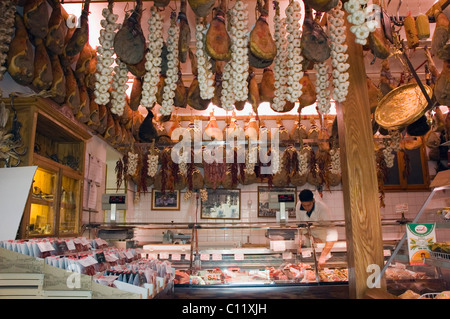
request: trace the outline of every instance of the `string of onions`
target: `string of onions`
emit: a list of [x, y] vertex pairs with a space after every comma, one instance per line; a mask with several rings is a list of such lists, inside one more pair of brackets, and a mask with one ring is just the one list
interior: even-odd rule
[[0, 29], [0, 81], [2, 80], [7, 68], [5, 65], [11, 41], [13, 37], [14, 31], [15, 15], [16, 9], [16, 5], [14, 1], [8, 0], [10, 1], [4, 1], [0, 3], [0, 15], [1, 13], [0, 21], [2, 22], [2, 26]]
[[172, 11], [171, 16], [171, 24], [168, 30], [167, 46], [168, 52], [167, 56], [168, 64], [163, 91], [163, 99], [161, 107], [159, 111], [161, 115], [166, 116], [171, 114], [173, 110], [174, 99], [177, 86], [178, 76], [178, 67], [179, 63], [178, 58], [178, 52], [179, 34], [180, 32], [179, 27], [176, 21], [176, 13]]
[[331, 62], [333, 69], [332, 73], [333, 79], [333, 99], [339, 102], [345, 102], [348, 93], [349, 81], [349, 74], [347, 71], [350, 66], [347, 62], [348, 56], [347, 51], [348, 47], [345, 43], [346, 39], [346, 27], [344, 24], [344, 12], [342, 9], [342, 3], [340, 0], [337, 6], [329, 11], [328, 20], [329, 24], [329, 35], [331, 42], [330, 46], [331, 50]]
[[146, 60], [145, 67], [146, 71], [143, 82], [141, 104], [144, 107], [152, 107], [156, 101], [157, 87], [161, 70], [161, 64], [162, 62], [161, 55], [164, 42], [163, 37], [163, 21], [162, 17], [159, 13], [156, 6], [151, 6], [151, 16], [148, 20], [148, 27], [149, 33], [148, 37], [149, 43], [148, 42], [149, 50], [146, 54]]
[[104, 8], [101, 15], [105, 18], [100, 21], [101, 27], [99, 41], [100, 44], [97, 48], [97, 61], [95, 77], [96, 80], [94, 93], [95, 97], [95, 101], [97, 104], [104, 105], [108, 104], [110, 100], [109, 90], [113, 79], [113, 69], [112, 64], [115, 62], [113, 57], [114, 53], [113, 47], [115, 32], [121, 25], [117, 24], [118, 15], [112, 13], [112, 8]]
[[206, 29], [202, 22], [198, 18], [196, 26], [196, 55], [198, 66], [198, 78], [200, 93], [200, 97], [205, 100], [208, 100], [214, 97], [214, 92], [215, 90], [211, 63], [210, 58], [206, 52], [204, 46], [203, 40], [206, 30]]

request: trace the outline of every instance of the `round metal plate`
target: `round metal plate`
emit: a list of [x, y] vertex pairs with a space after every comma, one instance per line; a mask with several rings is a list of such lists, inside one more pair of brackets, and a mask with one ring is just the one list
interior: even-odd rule
[[[415, 122], [426, 112], [428, 104], [426, 98], [423, 94], [418, 84], [405, 84], [387, 93], [379, 103], [374, 114], [375, 121], [383, 128], [392, 130], [401, 129]], [[431, 87], [424, 85], [425, 89], [431, 98], [433, 91]]]

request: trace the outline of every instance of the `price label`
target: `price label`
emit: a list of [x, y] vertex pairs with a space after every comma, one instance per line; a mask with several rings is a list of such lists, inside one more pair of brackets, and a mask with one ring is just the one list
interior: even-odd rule
[[160, 253], [159, 256], [160, 259], [169, 259], [169, 254], [165, 252], [164, 253]]
[[171, 259], [173, 260], [177, 260], [177, 261], [181, 260], [181, 254], [172, 254]]
[[302, 250], [301, 255], [302, 253], [302, 257], [307, 258], [311, 257], [312, 256], [312, 252], [309, 250]]
[[200, 256], [200, 260], [207, 261], [209, 261], [210, 257], [210, 255], [208, 254], [201, 254]]
[[212, 254], [212, 260], [217, 261], [218, 261], [222, 260], [222, 254]]
[[76, 248], [73, 240], [67, 240], [66, 242], [68, 250], [75, 250]]
[[237, 260], [241, 261], [244, 260], [244, 254], [240, 253], [236, 253], [235, 255], [234, 253], [234, 259]]

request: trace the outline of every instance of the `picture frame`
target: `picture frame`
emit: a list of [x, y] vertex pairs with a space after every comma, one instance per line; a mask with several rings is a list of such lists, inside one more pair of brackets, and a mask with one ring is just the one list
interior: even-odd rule
[[208, 198], [205, 202], [201, 201], [201, 219], [240, 219], [241, 197], [241, 189], [207, 189], [208, 194]]
[[152, 189], [152, 193], [151, 210], [157, 210], [176, 211], [180, 211], [180, 194], [179, 190], [174, 190], [173, 192], [167, 191], [163, 192], [159, 190]]
[[284, 194], [294, 195], [295, 202], [291, 203], [286, 203], [286, 211], [287, 209], [289, 218], [296, 219], [296, 213], [295, 209], [297, 204], [297, 187], [274, 187], [262, 186], [258, 186], [258, 217], [265, 217], [276, 218], [276, 212], [279, 210], [280, 206], [278, 202], [278, 195]]

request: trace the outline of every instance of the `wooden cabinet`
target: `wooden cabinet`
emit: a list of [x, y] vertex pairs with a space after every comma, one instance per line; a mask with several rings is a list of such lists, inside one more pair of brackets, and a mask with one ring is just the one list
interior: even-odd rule
[[13, 108], [9, 99], [4, 101], [11, 109], [11, 117], [17, 116], [17, 120], [22, 124], [20, 134], [27, 152], [21, 159], [20, 166], [38, 166], [23, 215], [18, 237], [23, 238], [55, 236], [59, 237], [79, 235], [80, 230], [84, 173], [84, 166], [86, 142], [91, 136], [85, 128], [68, 114], [67, 116], [59, 110], [59, 106], [48, 100], [39, 98], [13, 98]]

